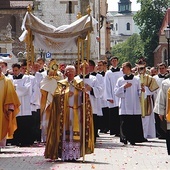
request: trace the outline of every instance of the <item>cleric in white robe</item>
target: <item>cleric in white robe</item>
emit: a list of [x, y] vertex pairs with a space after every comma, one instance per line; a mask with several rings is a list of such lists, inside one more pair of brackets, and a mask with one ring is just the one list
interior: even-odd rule
[[120, 113], [119, 111], [120, 119], [120, 141], [124, 143], [125, 144], [127, 144], [128, 140], [133, 146], [136, 142], [142, 142], [144, 141], [142, 125], [141, 114], [140, 98], [141, 86], [140, 79], [132, 74], [131, 71], [132, 65], [128, 62], [124, 63], [123, 62], [122, 68], [125, 75], [121, 77], [117, 80], [116, 86], [114, 90], [115, 91], [115, 95], [121, 99], [120, 104]]
[[16, 63], [12, 65], [13, 74], [12, 78], [13, 78], [12, 80], [15, 87], [16, 91], [17, 94], [21, 104], [20, 109], [20, 111], [16, 117], [17, 121], [17, 125], [18, 127], [16, 131], [14, 133], [14, 139], [13, 137], [12, 141], [8, 141], [12, 144], [22, 146], [28, 146], [32, 145], [34, 141], [33, 136], [33, 132], [31, 126], [32, 128], [33, 124], [31, 109], [31, 105], [30, 101], [32, 92], [32, 87], [31, 78], [27, 75], [21, 74], [20, 69], [21, 68], [20, 64]]
[[142, 118], [143, 130], [144, 134], [144, 138], [156, 138], [156, 134], [155, 123], [155, 118], [153, 110], [153, 101], [151, 97], [154, 93], [155, 92], [151, 92], [148, 87], [145, 86], [145, 98], [149, 97], [149, 99], [151, 103], [150, 104], [150, 114]]
[[123, 72], [122, 72], [121, 68], [118, 67], [118, 63], [119, 63], [118, 57], [111, 57], [110, 61], [111, 65], [112, 65], [110, 70], [106, 71], [105, 78], [105, 85], [104, 96], [107, 101], [108, 101], [109, 113], [109, 119], [110, 135], [112, 135], [119, 136], [120, 132], [120, 125], [119, 108], [119, 98], [115, 95], [114, 90], [116, 83], [119, 77], [123, 76]]

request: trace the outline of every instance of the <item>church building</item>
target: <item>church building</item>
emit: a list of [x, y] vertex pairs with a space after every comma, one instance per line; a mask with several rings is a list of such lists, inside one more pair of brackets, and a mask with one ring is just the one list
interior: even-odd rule
[[135, 33], [139, 34], [139, 30], [138, 28], [135, 24], [133, 18], [135, 14], [138, 11], [132, 11], [131, 8], [132, 2], [129, 0], [120, 0], [118, 3], [118, 11], [109, 11], [108, 15], [108, 19], [111, 24], [111, 47], [119, 43], [124, 41], [129, 37]]

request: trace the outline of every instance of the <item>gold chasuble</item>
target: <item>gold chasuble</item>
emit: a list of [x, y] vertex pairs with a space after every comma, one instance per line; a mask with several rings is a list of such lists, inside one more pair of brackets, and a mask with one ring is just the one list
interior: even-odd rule
[[[16, 116], [19, 112], [20, 101], [19, 100], [13, 85], [11, 80], [7, 78], [3, 75], [1, 76], [0, 77], [0, 141], [6, 137], [10, 139], [13, 138], [13, 134], [16, 129], [17, 129]], [[14, 111], [10, 113], [12, 114], [7, 115], [8, 107], [11, 104], [15, 105], [14, 106]]]
[[[144, 86], [148, 87], [148, 89], [152, 92], [158, 89], [159, 87], [155, 79], [149, 75], [147, 74], [145, 74], [143, 78], [143, 82]], [[152, 112], [152, 100], [151, 95], [147, 95], [145, 99], [144, 100], [144, 114], [145, 116], [149, 116]]]
[[[93, 117], [91, 105], [90, 100], [88, 94], [86, 94], [86, 102], [82, 104], [82, 97], [83, 81], [80, 79], [74, 79], [70, 84], [67, 79], [63, 79], [65, 80], [58, 81], [56, 91], [54, 95], [52, 105], [49, 122], [47, 132], [47, 141], [44, 156], [45, 154], [45, 158], [55, 159], [60, 158], [62, 157], [63, 139], [63, 134], [64, 136], [64, 140], [68, 141], [70, 138], [70, 125], [72, 128], [72, 134], [73, 134], [72, 138], [73, 142], [79, 142], [80, 144], [80, 154], [82, 157], [83, 129], [83, 112], [82, 105], [85, 104], [86, 111], [85, 112], [85, 154], [90, 154], [94, 152], [94, 145], [93, 122]], [[74, 98], [72, 107], [69, 105], [70, 91], [70, 85], [72, 86], [74, 90], [72, 94]], [[70, 121], [70, 116], [72, 110], [73, 114], [73, 121]], [[81, 93], [81, 98], [80, 96]]]

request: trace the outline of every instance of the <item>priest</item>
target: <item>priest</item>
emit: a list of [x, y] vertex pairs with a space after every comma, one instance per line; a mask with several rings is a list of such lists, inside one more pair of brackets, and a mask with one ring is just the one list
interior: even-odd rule
[[49, 158], [53, 160], [60, 158], [64, 161], [75, 161], [84, 155], [83, 150], [83, 128], [85, 129], [85, 154], [89, 154], [94, 152], [94, 145], [93, 124], [93, 120], [91, 106], [87, 93], [86, 92], [86, 96], [85, 109], [86, 107], [85, 116], [85, 122], [86, 126], [84, 128], [83, 126], [82, 99], [82, 91], [87, 92], [88, 88], [84, 87], [82, 79], [76, 79], [75, 77], [76, 71], [74, 66], [70, 65], [65, 68], [65, 74], [67, 78], [63, 80], [58, 81], [56, 90], [53, 98], [52, 105], [48, 127], [47, 132], [47, 141], [45, 151], [45, 158]]
[[14, 131], [17, 129], [16, 116], [19, 112], [20, 101], [19, 100], [13, 85], [11, 80], [5, 76], [2, 72], [2, 68], [0, 66], [0, 90], [1, 88], [0, 97], [0, 148], [6, 145], [6, 140], [7, 138], [12, 139], [13, 137]]
[[140, 96], [141, 91], [144, 91], [144, 87], [141, 87], [140, 79], [132, 74], [131, 71], [132, 66], [129, 62], [125, 62], [122, 66], [122, 70], [124, 74], [124, 76], [120, 77], [117, 82], [114, 91], [116, 96], [120, 98], [121, 99], [120, 104], [120, 114], [119, 112], [120, 118], [120, 141], [125, 144], [129, 143], [127, 142], [129, 141], [131, 145], [135, 145], [136, 142], [142, 142], [143, 137], [143, 133], [141, 115]]

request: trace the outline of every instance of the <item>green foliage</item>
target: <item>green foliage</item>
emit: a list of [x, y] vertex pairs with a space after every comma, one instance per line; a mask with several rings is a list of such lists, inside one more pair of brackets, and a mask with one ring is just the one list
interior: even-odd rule
[[144, 54], [147, 59], [149, 65], [153, 65], [154, 57], [153, 51], [155, 50], [159, 43], [159, 38], [158, 36], [159, 30], [162, 24], [162, 22], [168, 7], [168, 2], [169, 4], [170, 0], [139, 0], [136, 2], [141, 3], [141, 10], [137, 12], [135, 16], [134, 15], [134, 20], [136, 24], [139, 27], [140, 31], [140, 36], [144, 43]]
[[119, 63], [121, 64], [128, 61], [131, 62], [132, 65], [135, 65], [136, 62], [139, 57], [143, 56], [144, 52], [143, 44], [139, 35], [137, 34], [133, 34], [132, 36], [127, 39], [127, 40], [122, 43], [116, 44], [118, 45], [113, 46], [112, 51], [111, 50], [112, 55], [120, 57], [119, 58]]

